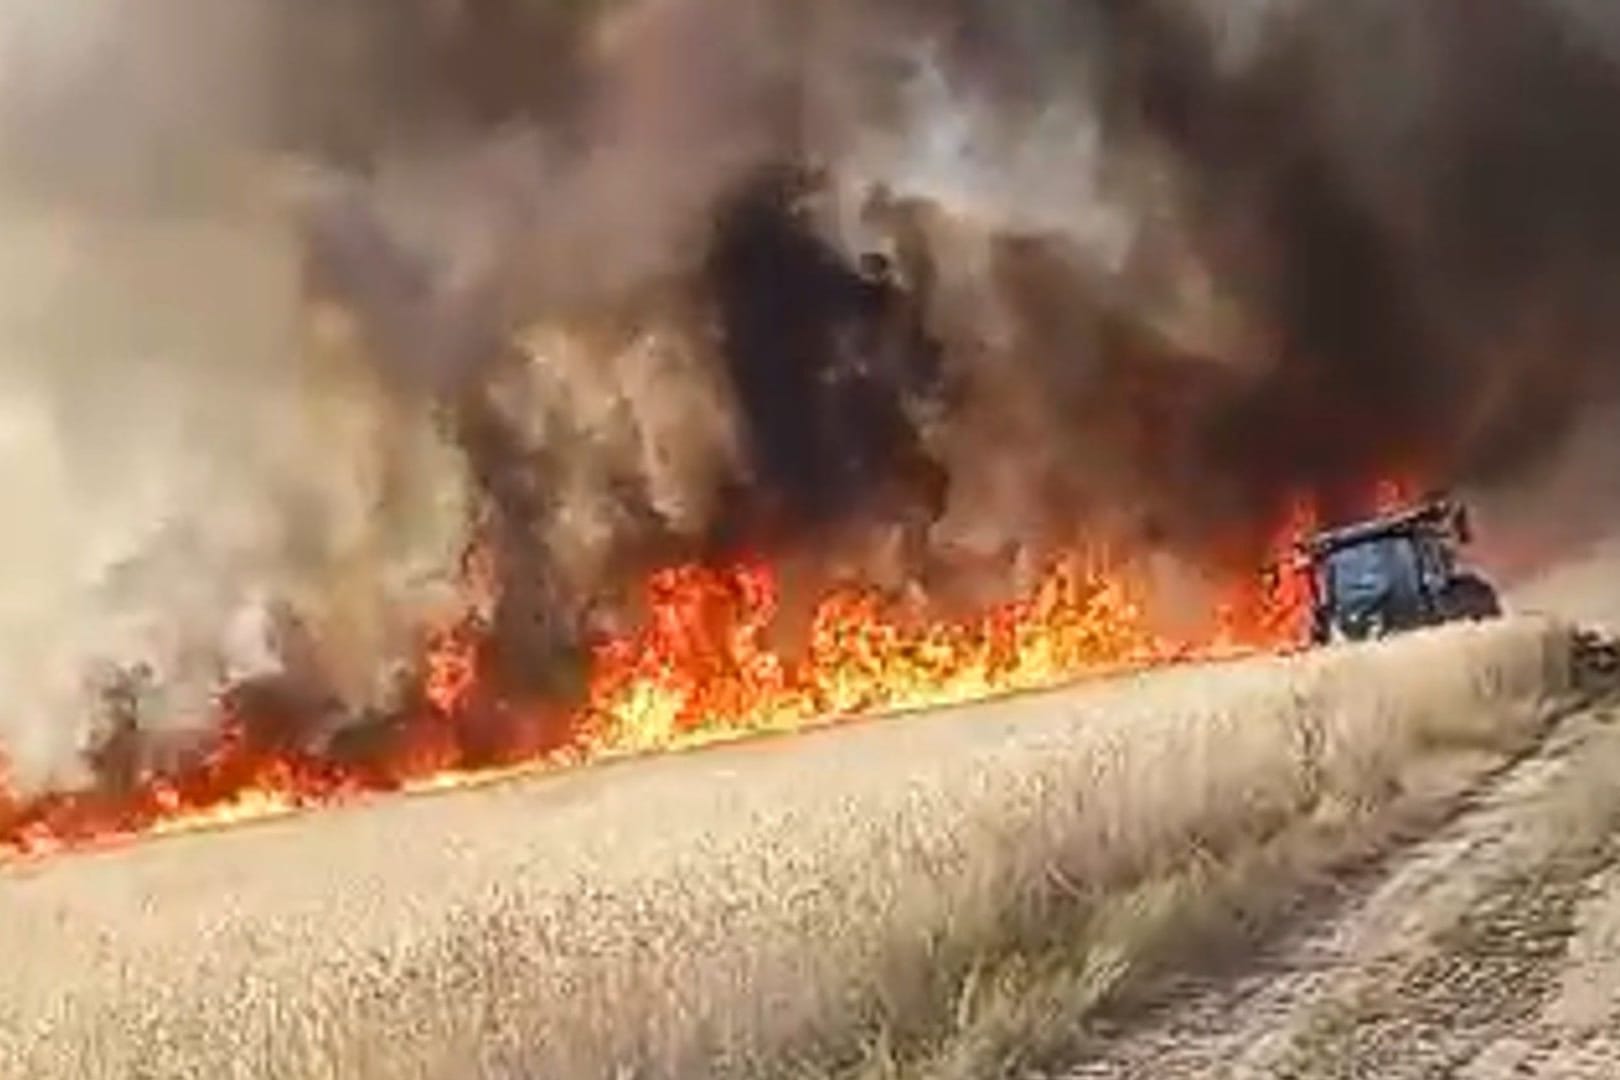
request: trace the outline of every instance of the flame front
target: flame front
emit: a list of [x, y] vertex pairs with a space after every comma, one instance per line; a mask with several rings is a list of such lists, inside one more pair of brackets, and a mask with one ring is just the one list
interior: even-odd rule
[[[816, 606], [802, 655], [790, 659], [767, 640], [780, 611], [777, 577], [767, 562], [748, 558], [724, 568], [685, 564], [654, 572], [646, 582], [646, 619], [637, 630], [600, 643], [591, 650], [582, 701], [572, 705], [491, 703], [481, 691], [479, 658], [488, 633], [471, 617], [431, 635], [424, 659], [417, 705], [392, 726], [382, 749], [355, 758], [254, 741], [249, 717], [225, 707], [219, 737], [207, 756], [171, 775], [149, 776], [124, 792], [90, 791], [8, 800], [0, 783], [0, 847], [27, 854], [99, 844], [141, 834], [185, 831], [292, 813], [384, 791], [439, 789], [479, 782], [514, 769], [552, 768], [798, 728], [864, 715], [960, 703], [1113, 671], [1278, 648], [1297, 640], [1298, 590], [1267, 594], [1248, 579], [1230, 589], [1201, 640], [1171, 640], [1151, 628], [1143, 583], [1127, 569], [1091, 558], [1055, 559], [1027, 595], [966, 619], [939, 619], [863, 587], [837, 588]], [[1291, 519], [1282, 542], [1291, 541], [1310, 516]]]
[[1086, 581], [1067, 563], [1054, 566], [1028, 598], [997, 608], [972, 621], [930, 620], [887, 602], [875, 591], [850, 588], [830, 594], [814, 613], [806, 656], [792, 664], [764, 643], [777, 608], [775, 581], [766, 565], [749, 562], [724, 570], [684, 567], [655, 575], [649, 589], [652, 617], [644, 631], [604, 646], [597, 654], [587, 709], [590, 744], [600, 752], [648, 749], [754, 731], [801, 726], [817, 719], [940, 705], [1049, 684], [1093, 670], [1172, 660], [1188, 651], [1149, 633], [1134, 600], [1118, 581]]

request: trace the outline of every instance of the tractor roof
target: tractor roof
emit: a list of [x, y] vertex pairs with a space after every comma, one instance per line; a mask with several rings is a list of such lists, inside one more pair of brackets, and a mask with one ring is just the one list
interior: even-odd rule
[[1452, 506], [1445, 502], [1433, 502], [1403, 511], [1316, 533], [1302, 543], [1302, 547], [1315, 557], [1324, 557], [1342, 549], [1394, 536], [1408, 536], [1433, 528], [1452, 513]]

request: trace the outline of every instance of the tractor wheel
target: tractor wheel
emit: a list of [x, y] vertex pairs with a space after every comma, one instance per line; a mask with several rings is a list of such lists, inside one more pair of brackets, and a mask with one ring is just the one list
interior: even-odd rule
[[1373, 641], [1385, 636], [1393, 629], [1384, 611], [1374, 610], [1353, 615], [1345, 615], [1335, 619], [1332, 625], [1332, 640], [1347, 643]]
[[1479, 621], [1497, 618], [1502, 615], [1502, 606], [1496, 590], [1482, 578], [1473, 574], [1464, 573], [1457, 576], [1448, 583], [1442, 596], [1440, 607], [1444, 621]]
[[1310, 623], [1310, 643], [1315, 646], [1325, 646], [1332, 643], [1334, 636], [1334, 631], [1331, 619], [1327, 613], [1322, 611], [1314, 612]]

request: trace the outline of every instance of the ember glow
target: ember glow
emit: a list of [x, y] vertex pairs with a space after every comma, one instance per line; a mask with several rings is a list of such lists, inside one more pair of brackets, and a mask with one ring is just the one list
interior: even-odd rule
[[[591, 651], [582, 701], [572, 704], [491, 702], [480, 681], [481, 656], [491, 640], [474, 617], [430, 635], [414, 708], [380, 726], [362, 749], [311, 751], [227, 693], [218, 738], [206, 755], [170, 774], [144, 777], [126, 792], [92, 791], [0, 800], [0, 847], [25, 855], [105, 844], [138, 836], [211, 828], [337, 804], [382, 792], [436, 790], [479, 783], [517, 771], [560, 768], [615, 757], [679, 749], [766, 732], [800, 729], [854, 717], [965, 702], [1122, 670], [1285, 647], [1296, 639], [1297, 591], [1264, 591], [1258, 576], [1231, 589], [1200, 640], [1171, 640], [1151, 628], [1140, 577], [1094, 556], [1055, 559], [1027, 595], [961, 620], [931, 617], [866, 588], [835, 589], [816, 606], [803, 655], [786, 656], [767, 641], [780, 607], [777, 577], [768, 562], [747, 558], [722, 568], [685, 564], [656, 571], [645, 583], [645, 620], [637, 630], [598, 643]], [[1289, 521], [1287, 541], [1304, 518]]]

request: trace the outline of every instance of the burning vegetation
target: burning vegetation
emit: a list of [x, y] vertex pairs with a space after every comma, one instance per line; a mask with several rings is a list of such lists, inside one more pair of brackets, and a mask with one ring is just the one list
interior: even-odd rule
[[511, 766], [575, 764], [624, 754], [660, 751], [879, 712], [958, 703], [1133, 667], [1234, 656], [1293, 643], [1298, 613], [1264, 600], [1254, 583], [1243, 583], [1220, 605], [1208, 636], [1195, 640], [1171, 639], [1151, 628], [1138, 584], [1125, 568], [1056, 559], [1029, 595], [970, 618], [948, 619], [908, 610], [874, 590], [846, 586], [816, 604], [803, 656], [785, 656], [766, 642], [780, 601], [770, 565], [753, 560], [718, 569], [695, 564], [656, 570], [646, 583], [646, 623], [634, 632], [590, 644], [584, 701], [506, 698], [490, 671], [498, 643], [488, 625], [474, 616], [431, 634], [410, 704], [387, 716], [355, 723], [321, 746], [310, 735], [316, 719], [281, 685], [231, 686], [222, 696], [217, 736], [189, 763], [165, 772], [139, 771], [139, 716], [126, 686], [107, 694], [109, 730], [93, 754], [101, 782], [96, 790], [0, 802], [0, 843], [28, 854], [144, 833], [199, 828], [284, 813], [376, 792], [454, 786]]
[[[8, 386], [43, 402], [35, 455], [62, 463], [62, 481], [12, 517], [40, 524], [33, 579], [61, 582], [0, 611], [0, 673], [17, 705], [0, 730], [12, 768], [0, 805], [0, 844], [29, 851], [286, 810], [538, 763], [573, 762], [1028, 688], [1102, 671], [1286, 646], [1300, 639], [1298, 590], [1270, 591], [1261, 572], [1303, 525], [1367, 511], [1380, 477], [1485, 485], [1511, 481], [1554, 450], [1584, 403], [1609, 390], [1610, 276], [1590, 272], [1620, 234], [1611, 132], [1620, 86], [1601, 44], [1571, 52], [1556, 5], [1242, 4], [1066, 4], [644, 0], [620, 5], [493, 0], [219, 6], [167, 0], [62, 10], [59, 36], [0, 15], [0, 85], [0, 212], [71, 220], [70, 238], [153, 228], [122, 277], [93, 264], [86, 298], [0, 316]], [[218, 52], [188, 52], [203, 18]], [[175, 230], [217, 253], [188, 261]], [[1498, 109], [1503, 86], [1536, 109]], [[1388, 33], [1400, 49], [1348, 47]], [[134, 627], [105, 641], [84, 626]], [[1367, 76], [1374, 53], [1396, 72]]]
[[[802, 172], [771, 169], [721, 209], [701, 273], [749, 467], [683, 535], [634, 482], [607, 487], [620, 513], [605, 537], [612, 554], [573, 576], [547, 538], [569, 508], [559, 496], [569, 468], [526, 427], [527, 415], [502, 394], [552, 357], [527, 352], [522, 339], [426, 326], [436, 349], [474, 348], [464, 370], [417, 368], [405, 393], [425, 393], [445, 439], [460, 449], [472, 498], [451, 613], [422, 627], [416, 653], [386, 698], [364, 710], [338, 693], [322, 670], [323, 644], [289, 604], [264, 608], [252, 626], [271, 663], [260, 673], [220, 681], [212, 718], [169, 748], [150, 727], [149, 666], [111, 668], [96, 691], [96, 722], [85, 757], [95, 780], [87, 787], [0, 801], [0, 844], [28, 854], [276, 815], [380, 792], [466, 785], [514, 768], [558, 767], [879, 713], [954, 703], [1125, 669], [1288, 646], [1299, 639], [1298, 592], [1268, 593], [1260, 566], [1298, 536], [1302, 510], [1278, 518], [1266, 543], [1242, 533], [1175, 629], [1156, 613], [1150, 547], [1138, 536], [1086, 526], [1019, 536], [986, 559], [951, 551], [930, 536], [947, 511], [949, 472], [927, 448], [918, 415], [950, 407], [942, 346], [885, 258], [848, 262], [816, 235], [803, 212]], [[417, 348], [389, 339], [400, 313], [434, 298], [382, 291], [413, 280], [407, 259], [375, 221], [347, 203], [309, 226], [307, 296], [314, 307], [336, 304], [359, 330], [355, 349]], [[576, 333], [535, 339], [599, 364], [621, 341]], [[783, 570], [797, 578], [784, 611]]]

